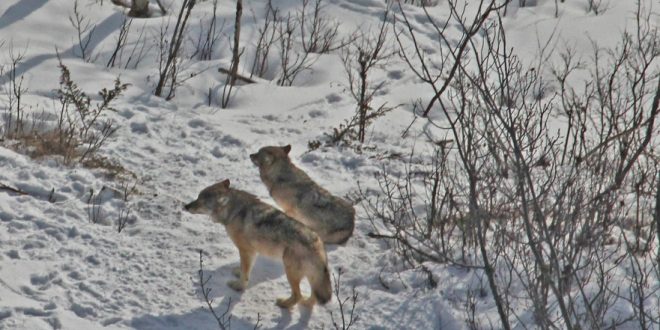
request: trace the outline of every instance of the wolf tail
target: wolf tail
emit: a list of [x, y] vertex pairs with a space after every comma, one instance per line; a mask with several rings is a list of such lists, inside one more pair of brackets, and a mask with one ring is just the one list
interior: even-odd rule
[[316, 269], [320, 270], [315, 274], [310, 282], [313, 295], [315, 296], [317, 302], [323, 305], [330, 301], [332, 297], [332, 288], [329, 271], [327, 265], [323, 265]]

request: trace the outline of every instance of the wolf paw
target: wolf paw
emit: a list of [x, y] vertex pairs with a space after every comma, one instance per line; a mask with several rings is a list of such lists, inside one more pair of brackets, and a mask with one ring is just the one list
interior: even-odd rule
[[276, 305], [282, 308], [288, 309], [295, 305], [300, 299], [301, 298], [293, 297], [294, 296], [287, 298], [278, 298], [276, 301]]
[[241, 270], [240, 266], [238, 266], [232, 269], [232, 274], [236, 277], [240, 278], [241, 276]]
[[300, 304], [309, 309], [313, 309], [315, 304], [317, 303], [316, 299], [313, 295], [308, 298], [301, 301]]
[[240, 292], [244, 290], [246, 285], [242, 282], [242, 281], [238, 280], [227, 281], [227, 285], [234, 290]]

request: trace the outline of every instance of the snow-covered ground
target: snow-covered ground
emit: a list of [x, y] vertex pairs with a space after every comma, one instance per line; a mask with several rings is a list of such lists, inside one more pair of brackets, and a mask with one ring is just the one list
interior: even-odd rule
[[[16, 71], [28, 89], [23, 101], [33, 113], [54, 112], [60, 73], [56, 50], [80, 87], [92, 96], [119, 76], [122, 82], [132, 84], [114, 104], [119, 131], [99, 152], [136, 175], [137, 191], [123, 201], [122, 182], [105, 177], [104, 171], [64, 165], [52, 158], [35, 159], [0, 146], [0, 183], [28, 192], [28, 196], [0, 190], [0, 329], [218, 329], [200, 294], [198, 282], [199, 250], [204, 250], [204, 267], [216, 311], [230, 307], [232, 329], [252, 329], [258, 319], [262, 329], [332, 329], [331, 312], [338, 316], [337, 299], [312, 311], [299, 306], [287, 312], [274, 305], [275, 298], [289, 295], [289, 287], [280, 262], [259, 257], [255, 264], [248, 288], [243, 294], [232, 291], [225, 283], [232, 278], [231, 269], [239, 264], [238, 253], [221, 226], [183, 211], [181, 206], [195, 198], [202, 188], [228, 177], [233, 186], [253, 193], [274, 205], [248, 156], [262, 146], [292, 144], [291, 159], [336, 196], [349, 196], [356, 191], [358, 182], [364, 187], [376, 187], [373, 173], [381, 169], [382, 159], [344, 147], [321, 148], [308, 153], [308, 141], [319, 139], [353, 115], [355, 103], [347, 89], [343, 64], [338, 53], [323, 55], [288, 88], [266, 80], [238, 87], [228, 109], [207, 105], [209, 89], [218, 99], [226, 76], [217, 73], [217, 67], [228, 67], [235, 1], [219, 0], [218, 15], [226, 24], [212, 61], [186, 61], [187, 71], [199, 73], [179, 87], [174, 98], [168, 101], [152, 94], [157, 78], [156, 38], [162, 25], [177, 15], [181, 0], [163, 0], [170, 10], [167, 16], [133, 20], [131, 39], [144, 27], [146, 42], [152, 52], [134, 69], [106, 68], [126, 11], [103, 0], [79, 0], [79, 9], [95, 28], [87, 50], [91, 61], [80, 60], [76, 31], [68, 20], [74, 8], [71, 0], [4, 0], [0, 2], [0, 63], [8, 63], [10, 49], [24, 56]], [[382, 242], [366, 237], [372, 227], [358, 204], [355, 234], [345, 246], [328, 246], [329, 263], [334, 273], [342, 269], [342, 297], [348, 297], [353, 286], [358, 294], [356, 328], [397, 329], [466, 329], [463, 299], [478, 278], [475, 272], [445, 265], [429, 265], [438, 287], [429, 289], [426, 273], [411, 270], [396, 272], [394, 255]], [[510, 43], [527, 62], [534, 62], [539, 40], [547, 40], [554, 32], [556, 40], [576, 46], [579, 53], [590, 51], [589, 37], [606, 46], [614, 45], [625, 28], [631, 27], [635, 1], [608, 1], [609, 8], [600, 16], [585, 12], [587, 0], [569, 0], [561, 4], [559, 18], [554, 17], [554, 1], [538, 0], [537, 5], [519, 9], [515, 0], [504, 20]], [[421, 121], [416, 122], [407, 138], [400, 136], [413, 119], [411, 102], [433, 92], [418, 80], [403, 61], [394, 57], [374, 72], [373, 80], [386, 82], [375, 102], [402, 105], [371, 125], [366, 144], [379, 146], [378, 151], [407, 154], [413, 144], [422, 149]], [[324, 14], [341, 22], [340, 34], [377, 27], [387, 4], [381, 0], [325, 0]], [[242, 39], [246, 46], [245, 62], [249, 62], [256, 32], [263, 19], [264, 2], [246, 0]], [[404, 5], [422, 40], [430, 49], [435, 47], [432, 27], [419, 7]], [[202, 1], [192, 10], [192, 32], [210, 17], [212, 1]], [[98, 203], [101, 211], [99, 223], [89, 223], [89, 191], [100, 192]], [[498, 327], [495, 303], [484, 297], [477, 310], [492, 319], [494, 328]], [[300, 0], [272, 1], [282, 10], [297, 10]], [[129, 225], [119, 234], [114, 220], [128, 210]], [[447, 2], [442, 0], [429, 13], [442, 18]], [[0, 83], [8, 86], [8, 69], [6, 65]], [[656, 23], [660, 6], [654, 6]], [[657, 300], [648, 310], [658, 310]], [[239, 72], [247, 73], [248, 63]]]

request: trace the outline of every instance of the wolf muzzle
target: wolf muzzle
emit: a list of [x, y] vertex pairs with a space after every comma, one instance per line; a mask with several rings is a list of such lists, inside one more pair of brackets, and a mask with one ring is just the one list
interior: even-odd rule
[[193, 206], [195, 202], [194, 201], [188, 204], [184, 205], [184, 209], [187, 211], [191, 211], [190, 210]]
[[258, 157], [257, 159], [257, 154], [250, 154], [249, 156], [251, 160], [255, 165], [259, 166]]

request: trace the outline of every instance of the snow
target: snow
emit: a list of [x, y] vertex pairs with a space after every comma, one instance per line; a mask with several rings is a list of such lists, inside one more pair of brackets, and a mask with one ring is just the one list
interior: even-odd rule
[[[54, 109], [59, 73], [56, 50], [71, 71], [73, 80], [90, 95], [112, 84], [117, 75], [131, 87], [113, 105], [118, 111], [112, 115], [121, 127], [101, 150], [101, 155], [117, 161], [137, 177], [137, 191], [124, 202], [121, 182], [104, 176], [103, 171], [64, 165], [51, 157], [35, 159], [0, 146], [0, 182], [27, 192], [29, 196], [0, 191], [0, 329], [218, 329], [217, 323], [207, 309], [198, 287], [199, 249], [203, 250], [205, 269], [216, 311], [230, 306], [232, 329], [253, 329], [258, 316], [263, 329], [332, 329], [331, 312], [338, 316], [337, 299], [311, 311], [299, 306], [289, 311], [274, 306], [275, 298], [289, 295], [289, 287], [280, 262], [259, 257], [254, 266], [248, 288], [242, 293], [235, 292], [226, 285], [239, 261], [238, 252], [221, 226], [183, 211], [182, 206], [196, 197], [200, 189], [228, 177], [233, 186], [250, 192], [275, 206], [247, 155], [266, 145], [292, 144], [291, 159], [321, 185], [338, 196], [351, 196], [359, 184], [368, 190], [378, 187], [372, 175], [382, 167], [379, 158], [344, 147], [308, 150], [308, 141], [319, 139], [353, 115], [355, 104], [347, 87], [343, 64], [337, 53], [318, 55], [310, 70], [300, 75], [292, 87], [281, 87], [267, 80], [237, 87], [229, 109], [207, 104], [209, 88], [218, 98], [225, 80], [216, 68], [227, 67], [231, 57], [228, 40], [233, 29], [234, 1], [219, 1], [218, 17], [225, 20], [225, 30], [212, 61], [191, 61], [187, 70], [198, 74], [184, 83], [170, 102], [152, 94], [157, 78], [156, 48], [134, 69], [105, 68], [126, 11], [106, 1], [80, 0], [80, 9], [95, 28], [88, 50], [92, 59], [89, 63], [80, 59], [76, 33], [67, 18], [74, 8], [71, 0], [4, 0], [0, 2], [0, 41], [6, 41], [0, 57], [6, 64], [9, 45], [25, 56], [17, 71], [29, 89], [24, 99], [34, 113]], [[358, 291], [357, 329], [467, 329], [461, 297], [487, 286], [481, 273], [452, 266], [428, 264], [438, 287], [429, 288], [424, 272], [395, 269], [396, 257], [383, 243], [366, 236], [373, 229], [359, 204], [355, 234], [345, 246], [328, 246], [329, 265], [335, 274], [342, 269], [342, 297], [348, 297], [352, 286]], [[631, 23], [634, 1], [610, 1], [607, 11], [597, 16], [586, 12], [586, 0], [562, 2], [559, 18], [554, 18], [554, 1], [538, 0], [538, 5], [519, 9], [514, 1], [504, 22], [511, 43], [529, 63], [535, 60], [537, 40], [548, 40], [554, 29], [558, 43], [576, 45], [578, 53], [586, 55], [591, 50], [590, 37], [603, 46], [613, 45]], [[412, 136], [401, 138], [401, 133], [413, 119], [411, 102], [431, 92], [400, 59], [392, 59], [376, 71], [374, 79], [386, 81], [383, 92], [376, 97], [376, 104], [401, 105], [371, 126], [367, 144], [381, 144], [381, 151], [407, 155], [412, 145], [422, 149], [421, 121], [414, 124]], [[377, 27], [387, 2], [372, 0], [325, 0], [325, 14], [342, 22], [340, 32], [348, 36], [357, 27], [364, 30]], [[245, 1], [243, 42], [252, 46], [264, 12], [262, 1]], [[133, 21], [134, 32], [145, 26], [148, 43], [154, 43], [162, 23], [175, 18], [181, 1], [165, 0], [169, 15]], [[420, 7], [404, 5], [429, 52], [438, 46], [433, 31]], [[202, 1], [192, 12], [192, 29], [210, 17], [211, 1]], [[89, 222], [89, 191], [99, 192], [106, 187], [98, 200], [101, 215], [97, 224]], [[495, 306], [491, 299], [479, 297], [477, 309], [497, 327]], [[119, 234], [115, 227], [115, 219], [128, 210], [130, 224]], [[274, 1], [283, 12], [299, 8], [299, 0]], [[428, 9], [436, 19], [446, 16], [446, 0]], [[0, 80], [5, 89], [9, 77], [6, 69]], [[239, 72], [246, 73], [249, 66], [247, 59]], [[523, 313], [522, 319], [531, 322], [533, 316]], [[659, 309], [657, 298], [649, 310]]]

